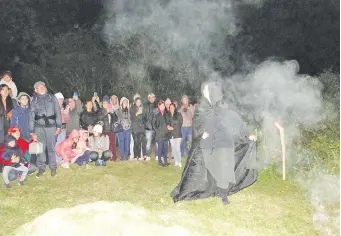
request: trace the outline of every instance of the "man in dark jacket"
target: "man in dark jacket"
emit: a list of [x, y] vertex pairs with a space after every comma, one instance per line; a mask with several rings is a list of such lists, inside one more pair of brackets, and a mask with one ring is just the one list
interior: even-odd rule
[[145, 145], [145, 131], [142, 116], [143, 118], [143, 109], [141, 101], [139, 97], [134, 100], [134, 102], [132, 108], [130, 109], [131, 115], [130, 114], [131, 120], [131, 128], [134, 144], [134, 158], [138, 160], [141, 156], [141, 149], [142, 147], [142, 152], [145, 160], [147, 159]]
[[[155, 113], [155, 111], [157, 111], [155, 102], [156, 96], [152, 93], [151, 92], [148, 96], [148, 101], [143, 107], [143, 119], [145, 131], [146, 145], [146, 150], [147, 160], [150, 160], [151, 148], [151, 144], [155, 136], [155, 132], [152, 125]], [[157, 145], [155, 145], [155, 153], [157, 153]]]
[[60, 133], [62, 124], [61, 119], [61, 113], [58, 101], [56, 97], [48, 93], [44, 82], [40, 81], [34, 84], [35, 94], [32, 99], [29, 114], [29, 130], [31, 135], [36, 134], [38, 141], [43, 143], [44, 150], [43, 153], [39, 154], [37, 158], [37, 167], [39, 171], [36, 176], [38, 179], [42, 176], [46, 168], [45, 164], [46, 160], [46, 150], [48, 154], [49, 167], [51, 171], [51, 176], [55, 176], [57, 167], [55, 148], [56, 139], [56, 135]]

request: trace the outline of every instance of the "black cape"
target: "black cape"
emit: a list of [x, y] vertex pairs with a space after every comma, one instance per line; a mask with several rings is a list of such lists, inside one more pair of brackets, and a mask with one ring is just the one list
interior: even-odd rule
[[[171, 196], [174, 202], [185, 200], [189, 200], [202, 199], [216, 196], [220, 196], [219, 188], [217, 187], [216, 182], [205, 166], [204, 160], [200, 146], [200, 138], [196, 138], [193, 142], [191, 150], [185, 166], [179, 183], [172, 192]], [[228, 191], [228, 195], [234, 194], [256, 182], [258, 176], [258, 172], [256, 168], [256, 143], [250, 140], [249, 142], [241, 143], [235, 147], [235, 168], [236, 184], [230, 184]]]

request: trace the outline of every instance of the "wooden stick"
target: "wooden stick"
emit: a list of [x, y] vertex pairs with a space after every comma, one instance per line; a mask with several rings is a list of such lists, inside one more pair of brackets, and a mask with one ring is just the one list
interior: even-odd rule
[[286, 154], [285, 145], [284, 132], [284, 128], [282, 127], [276, 122], [275, 124], [278, 129], [279, 129], [280, 135], [281, 144], [282, 152], [282, 168], [283, 180], [286, 180]]

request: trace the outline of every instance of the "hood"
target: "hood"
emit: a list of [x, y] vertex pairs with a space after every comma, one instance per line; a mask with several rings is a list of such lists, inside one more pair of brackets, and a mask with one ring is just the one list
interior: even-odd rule
[[205, 95], [206, 95], [204, 91], [205, 87], [208, 86], [208, 94], [211, 106], [212, 105], [214, 105], [223, 99], [223, 95], [220, 83], [215, 81], [207, 81], [209, 82], [204, 82], [201, 87], [201, 92], [203, 97], [204, 97], [207, 99]]
[[110, 99], [110, 103], [113, 105], [118, 105], [118, 104], [114, 104], [113, 101], [114, 97], [115, 98], [117, 99], [117, 103], [118, 103], [118, 96], [116, 95], [112, 95]]
[[15, 137], [11, 135], [7, 135], [4, 140], [5, 145], [8, 146], [8, 143], [13, 141], [17, 142], [16, 138]]
[[120, 106], [121, 110], [122, 108], [123, 101], [127, 100], [128, 104], [127, 108], [129, 108], [130, 107], [129, 102], [129, 101], [126, 97], [122, 97], [120, 101]]
[[74, 129], [75, 130], [72, 130], [68, 138], [70, 140], [71, 140], [76, 137], [79, 137], [80, 136], [80, 132], [78, 130]]
[[24, 92], [20, 92], [17, 97], [17, 103], [20, 107], [20, 102], [19, 101], [22, 96], [27, 96], [29, 101], [28, 105], [29, 105], [31, 98], [28, 94]]

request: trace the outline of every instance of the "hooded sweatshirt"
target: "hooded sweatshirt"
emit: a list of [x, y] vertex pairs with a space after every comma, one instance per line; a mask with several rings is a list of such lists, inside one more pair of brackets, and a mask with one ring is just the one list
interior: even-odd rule
[[18, 94], [17, 86], [16, 85], [12, 80], [9, 82], [7, 82], [3, 80], [1, 80], [0, 83], [0, 85], [3, 84], [7, 85], [12, 91], [12, 98], [16, 98]]
[[[19, 146], [18, 148], [17, 141], [12, 135], [7, 135], [5, 138], [5, 145], [6, 145], [2, 153], [2, 159], [7, 160], [11, 160], [12, 155], [15, 155], [19, 157], [20, 159], [19, 163], [13, 163], [14, 167], [19, 167], [20, 165], [20, 163], [25, 164], [27, 163], [23, 156], [24, 156], [22, 151]], [[8, 146], [8, 145], [11, 141], [15, 141], [15, 146], [13, 147]]]
[[[122, 125], [124, 130], [127, 130], [131, 128], [131, 123], [129, 107], [129, 100], [125, 97], [122, 97], [120, 101], [120, 108], [117, 112], [118, 117]], [[126, 101], [128, 102], [128, 103], [126, 108], [123, 108], [123, 102]]]
[[[89, 143], [91, 151], [93, 151], [98, 152], [100, 157], [101, 157], [103, 152], [109, 150], [110, 140], [109, 142], [109, 137], [106, 135], [101, 135], [96, 137], [94, 136], [90, 136], [89, 139]], [[98, 151], [98, 149], [102, 149], [104, 151]]]
[[[26, 93], [23, 92], [19, 93], [17, 100], [19, 105], [12, 110], [11, 126], [19, 127], [21, 130], [21, 137], [25, 139], [25, 140], [29, 140], [30, 136], [29, 135], [29, 110], [30, 96]], [[19, 101], [21, 97], [22, 97], [25, 96], [28, 98], [28, 105], [26, 106], [21, 105]]]
[[77, 143], [75, 143], [73, 139], [77, 137], [79, 137], [80, 134], [78, 130], [74, 129], [75, 130], [72, 130], [68, 138], [61, 142], [56, 148], [56, 154], [61, 157], [62, 157], [64, 162], [69, 162], [78, 155], [76, 148], [77, 147]]

